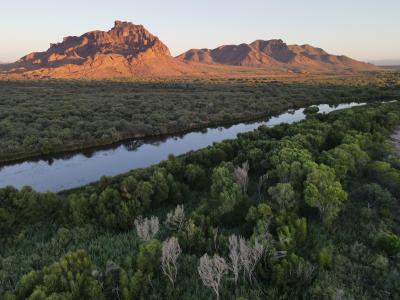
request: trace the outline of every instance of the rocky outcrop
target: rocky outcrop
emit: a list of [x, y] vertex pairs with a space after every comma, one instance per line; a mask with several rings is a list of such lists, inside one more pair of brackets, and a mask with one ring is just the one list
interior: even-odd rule
[[149, 56], [165, 56], [170, 57], [170, 52], [167, 46], [162, 43], [159, 39], [151, 34], [141, 25], [136, 25], [126, 22], [116, 21], [114, 26], [109, 32], [99, 31], [94, 31], [86, 33], [79, 37], [73, 36], [65, 37], [61, 43], [51, 44], [50, 48], [44, 52], [38, 52], [32, 53], [22, 58], [16, 63], [18, 68], [23, 68], [27, 70], [58, 67], [69, 64], [76, 65], [81, 65], [87, 63], [91, 64], [97, 60], [107, 61], [120, 56], [129, 60], [137, 59]]

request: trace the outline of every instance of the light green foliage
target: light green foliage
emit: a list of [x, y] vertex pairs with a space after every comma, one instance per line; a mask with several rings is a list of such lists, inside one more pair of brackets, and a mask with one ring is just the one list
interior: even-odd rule
[[384, 234], [378, 239], [378, 243], [381, 248], [389, 255], [395, 255], [399, 253], [400, 253], [400, 236], [399, 236], [395, 234], [389, 233], [388, 234]]
[[321, 215], [324, 224], [329, 225], [338, 214], [342, 206], [343, 201], [347, 198], [347, 193], [342, 188], [341, 184], [336, 179], [334, 170], [325, 165], [321, 164], [322, 165], [312, 164], [310, 168], [305, 184], [304, 193], [304, 199], [307, 204], [318, 209]]
[[284, 224], [278, 227], [276, 231], [277, 231], [277, 246], [279, 250], [289, 251], [289, 252], [294, 250], [298, 247], [302, 246], [306, 240], [307, 236], [307, 222], [305, 218], [293, 219], [295, 220], [289, 219], [288, 224]]
[[320, 266], [324, 268], [329, 269], [332, 265], [332, 250], [328, 247], [323, 247], [320, 251], [318, 257], [318, 261]]
[[271, 161], [273, 165], [276, 169], [277, 174], [279, 178], [282, 183], [291, 183], [295, 187], [299, 186], [303, 182], [306, 171], [306, 164], [312, 160], [311, 153], [307, 150], [299, 147], [295, 144], [291, 143], [287, 143], [281, 148], [279, 148], [272, 153]]
[[136, 268], [136, 272], [134, 273], [131, 281], [132, 285], [132, 294], [134, 298], [139, 297], [143, 297], [149, 291], [147, 290], [151, 288], [151, 284], [154, 276], [161, 272], [160, 269], [160, 265], [161, 249], [162, 245], [160, 241], [156, 240], [152, 240], [140, 246], [139, 253], [137, 257]]
[[255, 237], [265, 236], [268, 231], [268, 229], [272, 215], [272, 211], [269, 205], [264, 203], [258, 204], [260, 205], [250, 207], [248, 213], [246, 217], [246, 221], [250, 222], [255, 225], [253, 225], [253, 237], [257, 238]]
[[368, 154], [362, 150], [360, 148], [357, 144], [343, 144], [329, 151], [322, 154], [323, 158], [323, 162], [334, 169], [338, 178], [341, 179], [345, 179], [349, 175], [357, 175], [357, 170], [361, 170], [364, 166], [365, 167], [369, 160]]
[[216, 203], [217, 208], [219, 213], [223, 215], [232, 212], [236, 206], [241, 201], [242, 197], [241, 189], [234, 179], [230, 170], [225, 166], [221, 166], [214, 169], [212, 176], [211, 194]]

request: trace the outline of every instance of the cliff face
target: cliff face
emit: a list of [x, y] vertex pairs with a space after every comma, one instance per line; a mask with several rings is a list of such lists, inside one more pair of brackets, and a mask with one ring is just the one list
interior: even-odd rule
[[105, 56], [112, 56], [116, 57], [121, 56], [129, 60], [138, 59], [144, 56], [171, 56], [168, 47], [162, 43], [159, 39], [151, 34], [141, 25], [136, 25], [126, 22], [116, 21], [114, 26], [109, 32], [99, 31], [94, 31], [86, 33], [79, 37], [71, 36], [65, 37], [61, 43], [51, 44], [50, 48], [44, 52], [38, 52], [32, 53], [22, 58], [16, 63], [18, 68], [24, 68], [27, 70], [52, 67], [58, 67], [69, 64], [81, 65], [87, 62], [92, 62], [99, 59], [103, 61]]

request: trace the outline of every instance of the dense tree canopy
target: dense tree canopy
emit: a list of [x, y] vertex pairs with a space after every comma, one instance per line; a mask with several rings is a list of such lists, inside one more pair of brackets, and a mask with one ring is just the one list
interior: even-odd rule
[[279, 79], [269, 78], [245, 79], [212, 79], [149, 81], [70, 81], [62, 80], [0, 81], [0, 162], [7, 160], [16, 159], [110, 144], [129, 138], [167, 134], [254, 119], [269, 116], [290, 108], [322, 103], [338, 104], [343, 102], [360, 101], [393, 100], [399, 97], [399, 74], [393, 72], [370, 74], [346, 77], [328, 78]]
[[[315, 113], [304, 121], [290, 125], [284, 124], [270, 128], [264, 126], [255, 131], [240, 135], [237, 139], [221, 142], [201, 150], [170, 158], [153, 167], [135, 170], [115, 177], [104, 177], [99, 182], [59, 194], [36, 192], [29, 188], [18, 190], [11, 187], [0, 189], [0, 299], [209, 299], [218, 295], [221, 299], [400, 299], [400, 222], [400, 168], [399, 157], [388, 141], [389, 134], [400, 124], [400, 103], [370, 105], [326, 114]], [[166, 274], [165, 257], [175, 253], [176, 257], [174, 285]], [[172, 241], [171, 248], [164, 248]]]

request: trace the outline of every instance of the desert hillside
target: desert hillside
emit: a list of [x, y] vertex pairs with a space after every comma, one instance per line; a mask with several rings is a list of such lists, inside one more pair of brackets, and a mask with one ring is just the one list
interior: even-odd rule
[[197, 77], [201, 76], [212, 77], [247, 77], [271, 75], [288, 75], [300, 73], [351, 73], [360, 71], [377, 69], [374, 65], [357, 61], [344, 56], [336, 56], [328, 54], [324, 50], [307, 45], [287, 45], [281, 40], [274, 40], [266, 41], [258, 40], [250, 44], [222, 46], [212, 50], [208, 49], [197, 50], [193, 49], [175, 58], [171, 54], [167, 46], [157, 37], [152, 34], [141, 25], [136, 25], [129, 22], [115, 21], [114, 27], [108, 31], [92, 31], [79, 36], [73, 36], [65, 37], [61, 43], [51, 44], [47, 51], [28, 54], [13, 64], [3, 65], [0, 69], [2, 77], [10, 78], [97, 78], [136, 77]]
[[372, 70], [377, 68], [374, 65], [358, 61], [345, 56], [338, 56], [329, 54], [322, 49], [307, 45], [288, 45], [281, 40], [257, 40], [250, 44], [230, 45], [226, 45], [213, 49], [192, 49], [178, 56], [178, 59], [185, 62], [193, 62], [211, 64], [218, 64], [236, 66], [251, 67], [285, 71], [313, 72], [336, 71], [353, 71]]

